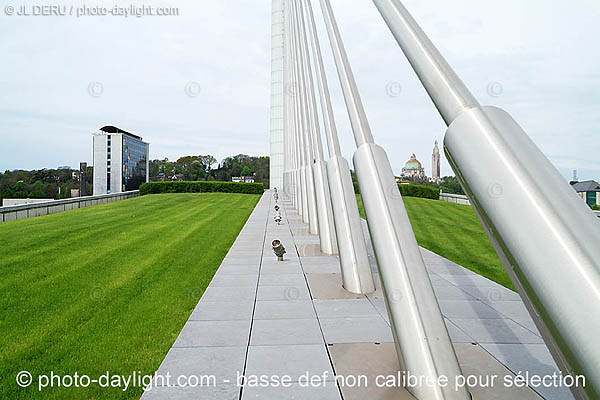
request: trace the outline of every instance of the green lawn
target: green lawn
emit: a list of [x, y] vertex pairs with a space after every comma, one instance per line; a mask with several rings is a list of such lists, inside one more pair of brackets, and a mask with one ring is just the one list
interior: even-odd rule
[[[0, 293], [0, 399], [49, 398], [139, 398], [143, 389], [105, 389], [93, 384], [88, 388], [48, 389], [37, 392], [37, 375], [42, 374], [86, 374], [92, 379], [106, 373], [128, 375], [135, 371], [152, 375], [168, 351], [257, 202], [260, 195], [209, 193], [203, 194], [170, 194], [152, 195], [41, 217], [0, 224]], [[17, 386], [15, 377], [20, 370], [31, 371], [35, 383], [26, 390]]]
[[[404, 196], [403, 200], [419, 245], [471, 270], [508, 288], [515, 290], [511, 281], [471, 206], [461, 205], [435, 200]], [[357, 200], [361, 216], [365, 218], [361, 197], [357, 194]]]

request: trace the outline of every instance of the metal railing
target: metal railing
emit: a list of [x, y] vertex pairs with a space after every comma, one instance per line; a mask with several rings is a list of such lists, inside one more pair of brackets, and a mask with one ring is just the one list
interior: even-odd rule
[[464, 195], [451, 194], [447, 193], [440, 193], [440, 198], [438, 198], [442, 201], [453, 203], [466, 205], [470, 205], [471, 204], [469, 200], [468, 196]]
[[139, 190], [132, 191], [91, 196], [80, 197], [19, 205], [14, 206], [0, 207], [0, 223], [46, 215], [53, 214], [74, 209], [87, 207], [126, 199], [139, 196]]

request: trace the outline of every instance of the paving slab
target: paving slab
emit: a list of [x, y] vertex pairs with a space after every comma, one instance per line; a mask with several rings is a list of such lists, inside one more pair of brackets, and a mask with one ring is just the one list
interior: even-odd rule
[[343, 289], [341, 274], [337, 273], [331, 274], [319, 274], [309, 273], [311, 274], [306, 274], [306, 276], [313, 299], [356, 299], [365, 298], [365, 295], [349, 292]]
[[252, 329], [252, 334], [250, 342], [251, 345], [306, 344], [318, 344], [323, 343], [323, 338], [316, 318], [312, 319], [288, 319], [266, 320], [255, 320]]
[[478, 300], [474, 299], [446, 300], [438, 299], [439, 306], [442, 311], [443, 315], [449, 318], [466, 318], [487, 319], [491, 318], [496, 319], [500, 319], [504, 317], [497, 311], [488, 305]]
[[531, 400], [537, 400], [542, 398], [535, 391], [528, 387], [519, 387], [510, 386], [505, 384], [505, 376], [514, 381], [515, 374], [511, 371], [479, 345], [457, 343], [454, 346], [464, 376], [472, 376], [475, 384], [469, 385], [469, 390], [474, 400], [478, 399], [485, 400], [504, 400], [508, 399]]
[[194, 347], [217, 346], [246, 346], [248, 343], [248, 339], [250, 332], [250, 320], [234, 321], [188, 321], [172, 347]]
[[290, 377], [292, 382], [299, 382], [303, 376], [316, 376], [323, 377], [322, 380], [331, 381], [335, 379], [328, 355], [325, 347], [322, 343], [311, 345], [287, 345], [265, 346], [250, 346], [248, 350], [248, 356], [245, 376], [254, 375], [279, 376], [286, 375]]
[[[219, 377], [216, 386], [195, 388], [158, 387], [144, 393], [143, 399], [308, 399], [412, 399], [411, 394], [403, 387], [388, 388], [372, 385], [360, 387], [344, 385], [343, 377], [365, 375], [374, 379], [377, 374], [396, 374], [399, 370], [387, 310], [366, 222], [363, 225], [376, 291], [365, 296], [343, 290], [338, 257], [320, 253], [317, 236], [308, 234], [308, 227], [281, 192], [279, 203], [284, 221], [278, 226], [273, 221], [273, 195], [268, 190], [259, 202], [161, 365], [159, 372], [171, 372], [183, 375], [204, 375], [210, 370]], [[558, 370], [517, 294], [426, 249], [420, 248], [452, 342], [464, 373], [480, 375], [513, 375], [521, 371], [539, 374], [552, 374]], [[571, 393], [565, 389], [548, 388], [535, 391], [530, 388], [478, 387], [471, 390], [474, 399], [571, 399]], [[243, 387], [231, 383], [234, 376], [260, 374], [280, 376], [286, 374], [293, 375], [293, 383], [283, 386], [256, 387], [248, 383]], [[306, 371], [311, 375], [330, 374], [324, 384], [313, 386], [301, 382]], [[271, 242], [280, 239], [288, 251], [283, 262], [278, 262], [272, 251]], [[338, 375], [338, 383], [331, 379], [334, 373]]]
[[265, 399], [274, 400], [341, 400], [341, 396], [335, 383], [329, 382], [322, 386], [314, 387], [297, 384], [292, 384], [288, 387], [256, 387], [244, 388], [242, 400], [252, 400], [256, 399], [267, 400]]
[[142, 400], [238, 400], [239, 398], [240, 389], [235, 385], [221, 385], [223, 386], [207, 387], [156, 387], [146, 391], [142, 396]]
[[[368, 399], [391, 400], [413, 400], [414, 398], [406, 389], [397, 385], [393, 387], [388, 387], [377, 381], [384, 377], [397, 374], [400, 367], [393, 343], [383, 343], [379, 344], [369, 343], [355, 343], [353, 344], [332, 344], [329, 348], [336, 374], [344, 377], [343, 383], [340, 387], [344, 400], [361, 400]], [[351, 382], [352, 377], [366, 377], [360, 379], [356, 379], [356, 383]]]
[[211, 287], [249, 287], [256, 288], [258, 281], [258, 274], [248, 274], [232, 275], [222, 274], [214, 276], [211, 282]]
[[201, 301], [195, 308], [189, 319], [191, 321], [202, 320], [209, 321], [222, 320], [226, 321], [233, 320], [252, 320], [252, 315], [253, 303], [248, 301], [217, 302]]
[[256, 283], [253, 287], [243, 286], [233, 287], [209, 286], [204, 293], [202, 300], [207, 302], [224, 301], [246, 301], [251, 302], [254, 300], [256, 293]]
[[315, 299], [314, 302], [317, 314], [321, 318], [338, 318], [355, 317], [353, 318], [362, 317], [379, 317], [378, 312], [372, 304], [367, 299], [364, 298], [360, 299], [352, 299], [342, 300], [338, 299], [330, 300], [319, 300]]
[[280, 286], [284, 285], [299, 286], [306, 286], [306, 282], [304, 274], [300, 273], [296, 274], [266, 274], [262, 274], [259, 282], [259, 286]]
[[216, 385], [223, 385], [224, 381], [235, 382], [237, 376], [236, 371], [242, 371], [245, 362], [247, 346], [240, 346], [238, 347], [207, 347], [185, 348], [172, 348], [167, 355], [158, 370], [157, 374], [165, 377], [168, 372], [172, 377], [176, 377], [192, 373], [197, 376], [216, 376]]
[[543, 343], [543, 339], [510, 319], [474, 319], [448, 318], [457, 326], [471, 337], [478, 343], [501, 343], [505, 344], [510, 343]]
[[310, 295], [305, 282], [299, 285], [269, 286], [259, 286], [256, 299], [259, 301], [274, 300], [306, 300], [310, 299]]
[[321, 327], [327, 343], [360, 343], [367, 342], [372, 343], [393, 342], [390, 326], [379, 316], [375, 317], [345, 318], [320, 318]]
[[[494, 344], [489, 343], [480, 345], [511, 370], [524, 373], [528, 371], [532, 374], [536, 374], [542, 376], [551, 376], [557, 372], [555, 364], [550, 353], [545, 344]], [[535, 389], [540, 395], [547, 399], [572, 399], [573, 397], [569, 389], [562, 387], [552, 387], [548, 388], [540, 387]]]
[[280, 301], [257, 301], [256, 303], [254, 315], [254, 320], [267, 319], [312, 319], [316, 318], [313, 302], [310, 300], [284, 300]]

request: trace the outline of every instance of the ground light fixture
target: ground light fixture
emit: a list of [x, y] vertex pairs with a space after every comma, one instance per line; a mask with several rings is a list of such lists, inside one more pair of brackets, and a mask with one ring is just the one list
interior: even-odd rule
[[286, 252], [286, 251], [280, 240], [276, 240], [278, 239], [272, 241], [272, 246], [274, 254], [277, 256], [278, 261], [283, 261], [283, 257]]
[[280, 213], [277, 208], [277, 210], [275, 212], [274, 217], [274, 221], [275, 221], [277, 225], [281, 225], [280, 224], [282, 220], [282, 217]]

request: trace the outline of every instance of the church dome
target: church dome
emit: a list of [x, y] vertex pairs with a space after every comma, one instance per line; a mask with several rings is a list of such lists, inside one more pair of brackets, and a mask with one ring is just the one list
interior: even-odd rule
[[411, 158], [407, 161], [404, 168], [407, 169], [421, 169], [422, 167], [422, 165], [420, 161], [416, 159], [416, 158], [415, 154], [412, 154]]

